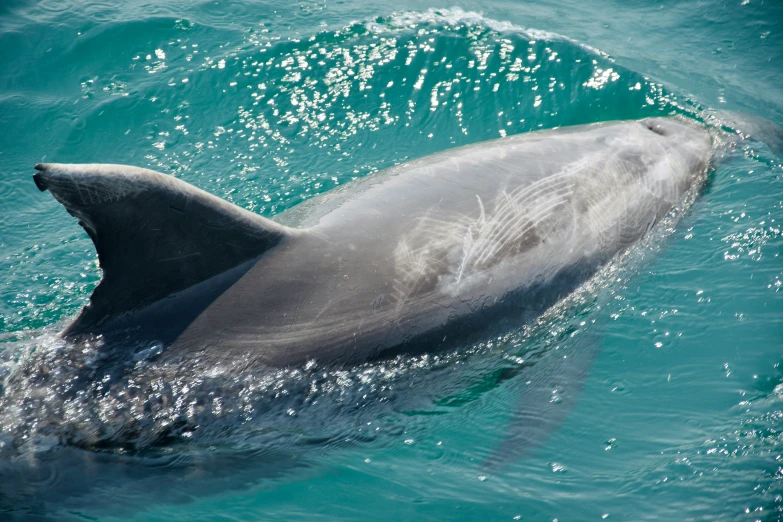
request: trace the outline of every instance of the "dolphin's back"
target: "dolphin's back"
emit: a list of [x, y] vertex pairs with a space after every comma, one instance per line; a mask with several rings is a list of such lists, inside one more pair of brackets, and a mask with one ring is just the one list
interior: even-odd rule
[[[76, 325], [81, 332], [99, 332], [102, 321], [120, 313], [139, 322], [146, 316], [165, 317], [182, 302], [192, 309], [167, 336], [164, 358], [220, 364], [283, 366], [315, 360], [325, 364], [351, 364], [395, 353], [434, 349], [461, 336], [478, 332], [498, 318], [514, 317], [516, 322], [541, 311], [572, 290], [612, 256], [642, 236], [704, 172], [711, 145], [705, 131], [670, 119], [620, 122], [532, 133], [458, 148], [400, 165], [316, 198], [280, 216], [283, 221], [304, 227], [295, 231], [246, 212], [168, 176], [119, 166], [41, 166], [42, 183], [80, 220], [95, 241], [105, 276]], [[139, 325], [138, 335], [153, 340], [160, 330]], [[105, 188], [116, 182], [128, 187], [120, 198]], [[140, 308], [157, 310], [145, 316]]]
[[[677, 202], [704, 170], [711, 145], [705, 131], [668, 120], [657, 120], [655, 131], [650, 122], [622, 122], [533, 133], [459, 148], [400, 165], [334, 193], [328, 193], [283, 218], [308, 225], [308, 233], [260, 260], [241, 280], [218, 299], [175, 343], [170, 354], [203, 353], [214, 332], [230, 324], [230, 335], [222, 334], [219, 350], [209, 349], [210, 357], [228, 361], [252, 359], [251, 364], [288, 365], [313, 359], [326, 363], [350, 364], [385, 355], [437, 348], [463, 336], [481, 332], [498, 318], [513, 316], [518, 321], [539, 313], [570, 292], [617, 252], [637, 240]], [[684, 132], [679, 141], [670, 134]]]

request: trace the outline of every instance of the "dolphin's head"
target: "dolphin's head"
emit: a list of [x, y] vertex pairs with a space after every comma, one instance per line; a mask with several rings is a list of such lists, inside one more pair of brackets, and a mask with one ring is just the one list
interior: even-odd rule
[[646, 180], [645, 186], [654, 193], [672, 203], [676, 202], [689, 187], [703, 177], [710, 159], [713, 147], [709, 133], [705, 127], [695, 122], [690, 122], [680, 118], [650, 118], [631, 123], [630, 140], [623, 140], [626, 146], [626, 153], [636, 156], [643, 166], [642, 171]]
[[659, 159], [667, 161], [669, 167], [691, 178], [704, 172], [712, 151], [712, 143], [707, 129], [702, 125], [679, 118], [651, 118], [639, 121], [641, 125], [649, 131], [661, 137], [654, 139], [661, 148], [657, 150], [663, 155]]

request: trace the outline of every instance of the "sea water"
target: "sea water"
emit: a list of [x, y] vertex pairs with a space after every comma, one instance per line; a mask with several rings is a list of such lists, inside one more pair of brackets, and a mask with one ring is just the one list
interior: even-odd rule
[[[0, 518], [71, 520], [449, 519], [482, 520], [777, 520], [783, 519], [783, 237], [782, 160], [764, 142], [726, 140], [735, 129], [720, 123], [724, 110], [755, 114], [783, 124], [783, 4], [760, 0], [541, 2], [492, 1], [455, 7], [452, 2], [344, 2], [157, 1], [101, 2], [3, 0], [0, 14]], [[125, 163], [171, 174], [249, 210], [271, 218], [307, 199], [395, 164], [460, 145], [566, 125], [674, 114], [709, 124], [720, 149], [700, 197], [539, 320], [468, 347], [337, 370], [310, 365], [272, 373], [227, 374], [215, 368], [167, 368], [156, 365], [154, 345], [138, 352], [133, 370], [118, 384], [100, 376], [96, 347], [71, 348], [55, 336], [86, 302], [101, 273], [92, 243], [73, 218], [31, 182], [32, 166], [39, 161]], [[584, 372], [542, 397], [537, 413], [557, 420], [532, 443], [514, 447], [523, 424], [525, 386], [536, 378], [536, 362], [560, 353], [584, 358]]]

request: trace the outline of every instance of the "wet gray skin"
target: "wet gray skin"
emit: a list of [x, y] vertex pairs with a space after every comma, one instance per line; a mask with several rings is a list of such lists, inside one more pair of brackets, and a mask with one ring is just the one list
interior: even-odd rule
[[279, 367], [316, 361], [320, 365], [344, 366], [397, 354], [436, 350], [460, 341], [477, 339], [506, 319], [515, 326], [534, 317], [571, 292], [620, 251], [638, 240], [703, 178], [713, 146], [705, 128], [676, 119], [651, 119], [642, 121], [613, 122], [529, 133], [449, 150], [388, 169], [311, 200], [279, 216], [280, 222], [295, 223], [301, 228], [283, 226], [232, 205], [171, 176], [129, 166], [40, 164], [34, 177], [40, 190], [49, 190], [86, 229], [96, 245], [104, 275], [86, 308], [62, 334], [73, 341], [101, 334], [109, 342], [162, 343], [161, 361], [246, 367]]

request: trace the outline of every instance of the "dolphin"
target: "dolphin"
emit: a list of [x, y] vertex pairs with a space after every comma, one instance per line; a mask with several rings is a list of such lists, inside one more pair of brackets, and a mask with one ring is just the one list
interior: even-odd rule
[[704, 126], [678, 118], [655, 118], [638, 121], [618, 121], [532, 132], [456, 148], [401, 164], [313, 198], [280, 215], [276, 222], [232, 205], [177, 178], [142, 168], [103, 164], [38, 164], [33, 178], [40, 191], [48, 190], [85, 229], [95, 245], [103, 275], [82, 312], [61, 334], [68, 340], [95, 339], [141, 347], [158, 347], [162, 361], [253, 368], [277, 368], [309, 364], [342, 367], [399, 354], [435, 351], [463, 339], [477, 339], [502, 322], [528, 322], [570, 293], [616, 255], [640, 239], [705, 178], [712, 151], [711, 137]]

